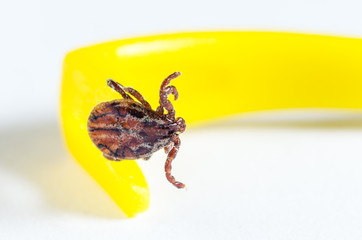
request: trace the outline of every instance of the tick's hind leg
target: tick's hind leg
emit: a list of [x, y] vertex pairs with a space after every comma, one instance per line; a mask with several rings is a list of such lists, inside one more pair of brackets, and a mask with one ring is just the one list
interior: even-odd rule
[[138, 91], [130, 87], [125, 87], [119, 83], [111, 79], [107, 80], [107, 85], [116, 91], [121, 94], [124, 99], [133, 99], [126, 93], [128, 93], [134, 97], [141, 103], [146, 107], [151, 109], [151, 107], [150, 105]]
[[124, 99], [133, 99], [124, 91], [124, 87], [120, 84], [111, 79], [108, 79], [107, 81], [107, 85], [116, 91], [121, 94]]
[[103, 156], [107, 159], [113, 161], [122, 161], [122, 159], [115, 158], [114, 156], [109, 155], [105, 153], [103, 153]]
[[171, 183], [178, 188], [184, 188], [185, 186], [186, 185], [182, 183], [175, 180], [175, 179], [171, 174], [171, 170], [172, 168], [171, 164], [174, 159], [176, 156], [180, 146], [181, 142], [178, 136], [175, 136], [173, 140], [173, 148], [169, 151], [165, 166], [166, 177], [170, 183]]
[[130, 87], [124, 87], [123, 89], [134, 97], [146, 107], [150, 109], [151, 109], [151, 106], [138, 91]]
[[157, 109], [156, 112], [160, 114], [163, 114], [164, 109], [166, 109], [168, 113], [167, 112], [167, 117], [170, 119], [174, 120], [175, 118], [175, 111], [170, 101], [167, 99], [170, 94], [172, 94], [175, 96], [175, 100], [179, 99], [178, 98], [178, 94], [177, 89], [173, 86], [168, 86], [169, 83], [170, 85], [171, 80], [181, 75], [181, 73], [179, 72], [175, 72], [169, 76], [162, 82], [160, 90], [160, 99], [159, 101], [160, 105]]

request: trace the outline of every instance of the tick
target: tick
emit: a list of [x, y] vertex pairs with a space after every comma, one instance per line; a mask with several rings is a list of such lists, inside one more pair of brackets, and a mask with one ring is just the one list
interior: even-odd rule
[[185, 188], [184, 184], [175, 180], [171, 173], [171, 163], [175, 159], [181, 143], [179, 134], [184, 132], [186, 127], [185, 120], [180, 117], [175, 118], [175, 111], [172, 104], [168, 99], [168, 95], [174, 95], [174, 100], [178, 100], [178, 90], [173, 86], [169, 86], [171, 80], [181, 75], [178, 71], [169, 76], [162, 82], [159, 94], [159, 106], [156, 110], [152, 110], [151, 106], [138, 91], [130, 87], [125, 87], [111, 79], [107, 80], [107, 85], [122, 95], [123, 99], [118, 99], [111, 101], [101, 103], [93, 108], [88, 119], [88, 132], [92, 141], [103, 154], [106, 159], [116, 161], [141, 159], [148, 160], [153, 153], [163, 148], [168, 155], [165, 165], [165, 171], [167, 180], [178, 188]]

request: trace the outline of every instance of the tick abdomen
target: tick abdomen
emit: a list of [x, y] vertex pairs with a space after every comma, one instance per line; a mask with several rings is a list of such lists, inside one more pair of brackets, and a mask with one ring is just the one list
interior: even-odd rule
[[173, 123], [168, 120], [154, 111], [132, 100], [123, 99], [102, 103], [93, 108], [88, 120], [88, 132], [94, 144], [104, 153], [106, 157], [114, 160], [131, 159], [148, 158], [156, 151], [168, 145], [171, 140], [170, 136], [174, 133], [169, 126]]

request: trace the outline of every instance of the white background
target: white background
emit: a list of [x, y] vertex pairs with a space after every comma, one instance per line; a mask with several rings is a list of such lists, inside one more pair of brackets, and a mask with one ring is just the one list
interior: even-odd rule
[[362, 2], [349, 0], [261, 1], [198, 1], [194, 0], [176, 1], [53, 1], [4, 1], [0, 3], [0, 228], [0, 239], [187, 239], [336, 239], [362, 239], [362, 154], [360, 144], [362, 140], [362, 118], [360, 113], [313, 111], [273, 112], [244, 116], [233, 122], [214, 124], [192, 129], [184, 134], [182, 148], [174, 166], [174, 175], [189, 186], [187, 191], [176, 190], [165, 181], [163, 171], [164, 153], [158, 153], [148, 162], [141, 164], [150, 185], [152, 197], [150, 210], [132, 219], [125, 219], [115, 205], [67, 154], [62, 144], [58, 128], [57, 118], [61, 65], [64, 56], [68, 51], [82, 46], [105, 41], [157, 33], [203, 30], [265, 30], [314, 33], [362, 37]]

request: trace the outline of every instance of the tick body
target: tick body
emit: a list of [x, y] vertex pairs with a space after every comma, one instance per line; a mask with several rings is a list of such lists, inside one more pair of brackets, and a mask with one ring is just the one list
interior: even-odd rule
[[[88, 133], [93, 143], [102, 151], [105, 158], [115, 161], [128, 160], [133, 160], [142, 158], [148, 160], [154, 153], [163, 147], [168, 155], [165, 166], [166, 177], [172, 184], [178, 188], [184, 188], [184, 184], [175, 180], [171, 173], [171, 163], [176, 156], [180, 146], [179, 134], [185, 131], [186, 125], [184, 119], [180, 117], [175, 118], [175, 111], [170, 101], [167, 99], [170, 94], [174, 95], [176, 101], [178, 97], [178, 92], [174, 86], [168, 86], [171, 80], [179, 76], [180, 72], [175, 72], [165, 79], [161, 84], [159, 106], [156, 110], [152, 110], [150, 105], [139, 92], [129, 87], [124, 87], [111, 79], [107, 81], [107, 85], [122, 95], [123, 99], [119, 99], [101, 103], [92, 110], [88, 119]], [[137, 101], [133, 100], [132, 95]]]

